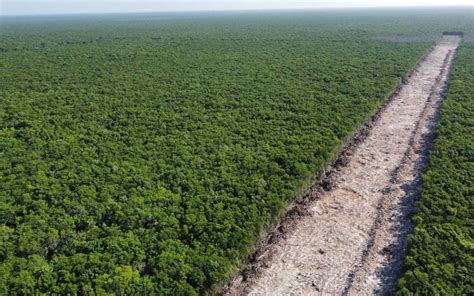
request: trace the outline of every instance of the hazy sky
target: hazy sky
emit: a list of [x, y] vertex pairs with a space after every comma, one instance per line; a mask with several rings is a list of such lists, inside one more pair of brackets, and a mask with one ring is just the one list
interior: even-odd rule
[[121, 12], [138, 12], [171, 11], [214, 10], [225, 10], [268, 9], [301, 8], [329, 8], [352, 7], [373, 7], [396, 6], [433, 6], [456, 5], [473, 5], [474, 0], [440, 0], [436, 1], [424, 0], [355, 0], [353, 1], [341, 0], [235, 0], [0, 0], [0, 15], [48, 14], [75, 13], [98, 13]]

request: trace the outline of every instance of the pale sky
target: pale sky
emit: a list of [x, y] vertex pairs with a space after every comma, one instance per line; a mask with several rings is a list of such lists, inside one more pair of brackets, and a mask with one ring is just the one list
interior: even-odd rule
[[358, 7], [390, 7], [413, 6], [455, 6], [464, 5], [473, 6], [474, 0], [440, 0], [436, 1], [424, 0], [356, 0], [352, 1], [342, 0], [235, 0], [0, 0], [0, 15], [28, 15], [49, 14], [94, 13], [133, 12], [153, 12], [176, 11], [225, 10], [272, 9], [329, 8]]

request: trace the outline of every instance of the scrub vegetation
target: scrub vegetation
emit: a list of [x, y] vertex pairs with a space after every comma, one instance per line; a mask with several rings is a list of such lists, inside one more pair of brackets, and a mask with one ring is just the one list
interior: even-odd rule
[[264, 229], [282, 214], [288, 202], [295, 198], [299, 189], [332, 158], [344, 139], [368, 118], [433, 43], [426, 40], [392, 42], [374, 37], [388, 35], [435, 36], [446, 30], [458, 31], [470, 24], [470, 12], [453, 10], [446, 14], [416, 10], [373, 11], [275, 12], [212, 14], [163, 14], [14, 18], [2, 18], [0, 43], [0, 294], [19, 295], [50, 293], [75, 295], [134, 294], [190, 295], [204, 293], [226, 280], [245, 260]]
[[431, 153], [429, 166], [424, 175], [422, 197], [418, 204], [418, 212], [414, 218], [415, 228], [409, 239], [409, 249], [405, 262], [407, 271], [399, 281], [399, 295], [426, 294], [455, 295], [471, 295], [474, 291], [474, 191], [474, 43], [465, 43], [460, 49], [453, 65], [452, 77], [449, 82], [445, 101], [442, 107], [435, 145]]

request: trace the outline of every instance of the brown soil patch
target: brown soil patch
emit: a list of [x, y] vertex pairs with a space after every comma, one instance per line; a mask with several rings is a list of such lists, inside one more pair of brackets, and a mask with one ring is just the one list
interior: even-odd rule
[[419, 178], [424, 165], [438, 106], [441, 101], [451, 62], [460, 39], [453, 36], [445, 36], [438, 43], [420, 62], [387, 102], [349, 143], [333, 166], [326, 170], [322, 179], [308, 190], [302, 201], [291, 208], [286, 217], [259, 245], [252, 261], [242, 275], [236, 278], [223, 293], [227, 295], [260, 295], [387, 294], [393, 291], [404, 257], [406, 236], [411, 228], [409, 217], [413, 211], [413, 203], [419, 194], [420, 183]]

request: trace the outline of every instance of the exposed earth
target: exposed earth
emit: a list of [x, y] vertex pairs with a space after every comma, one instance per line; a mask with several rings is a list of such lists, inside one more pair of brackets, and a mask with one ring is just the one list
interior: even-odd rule
[[414, 204], [420, 193], [420, 176], [427, 158], [427, 151], [431, 142], [439, 105], [443, 98], [443, 93], [452, 60], [461, 38], [454, 36], [444, 36], [416, 67], [411, 75], [401, 86], [396, 94], [383, 109], [371, 126], [368, 134], [353, 150], [345, 163], [332, 172], [329, 185], [323, 191], [312, 188], [307, 193], [316, 195], [305, 206], [304, 213], [291, 223], [291, 229], [285, 230], [285, 235], [262, 247], [245, 275], [236, 278], [226, 291], [226, 295], [298, 295], [347, 294], [351, 295], [390, 294], [393, 290], [402, 265], [406, 247], [406, 237], [412, 226], [409, 218], [414, 210]]

